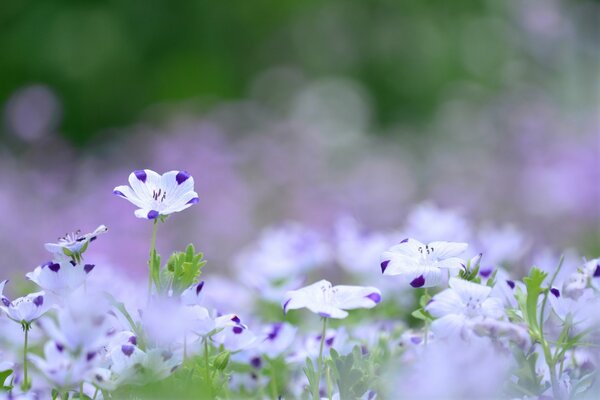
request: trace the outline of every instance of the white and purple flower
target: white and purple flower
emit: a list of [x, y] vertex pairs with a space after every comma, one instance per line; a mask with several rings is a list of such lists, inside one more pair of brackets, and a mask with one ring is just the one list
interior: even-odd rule
[[45, 246], [46, 250], [53, 254], [56, 259], [63, 260], [65, 256], [69, 259], [74, 258], [79, 261], [82, 253], [86, 252], [89, 243], [95, 240], [100, 235], [107, 232], [108, 228], [103, 225], [99, 225], [93, 232], [82, 235], [80, 231], [65, 235], [64, 237], [59, 238], [58, 243], [46, 243]]
[[289, 310], [302, 308], [306, 308], [315, 313], [325, 318], [331, 318], [342, 319], [348, 316], [347, 310], [362, 308], [374, 308], [381, 300], [381, 293], [377, 288], [371, 287], [354, 286], [342, 285], [334, 286], [326, 280], [322, 280], [297, 290], [287, 292], [282, 305], [285, 314]]
[[414, 288], [438, 286], [450, 273], [456, 273], [465, 267], [463, 259], [456, 257], [466, 250], [468, 245], [464, 243], [438, 241], [424, 244], [414, 239], [404, 239], [399, 243], [383, 253], [381, 257], [381, 270], [384, 275], [398, 275]]
[[28, 324], [37, 319], [49, 310], [51, 306], [46, 300], [45, 292], [43, 291], [32, 293], [14, 300], [10, 301], [7, 297], [3, 295], [3, 290], [7, 280], [0, 282], [0, 309], [12, 320], [19, 323], [26, 323]]
[[160, 175], [154, 171], [146, 169], [144, 170], [136, 170], [129, 175], [129, 186], [124, 185], [115, 187], [113, 194], [128, 200], [140, 209], [135, 211], [136, 217], [152, 220], [162, 216], [167, 216], [173, 213], [183, 211], [199, 201], [198, 195], [194, 190], [194, 179], [187, 171], [170, 171]]
[[79, 264], [72, 260], [50, 261], [40, 266], [36, 267], [33, 271], [26, 274], [26, 277], [43, 289], [58, 295], [68, 295], [81, 286], [86, 280], [87, 276], [94, 268], [95, 264]]

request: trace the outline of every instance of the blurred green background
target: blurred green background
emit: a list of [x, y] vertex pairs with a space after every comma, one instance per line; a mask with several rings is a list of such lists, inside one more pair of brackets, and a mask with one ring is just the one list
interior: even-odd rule
[[[468, 0], [439, 1], [417, 0], [392, 1], [335, 0], [329, 1], [307, 0], [300, 1], [246, 0], [212, 1], [50, 0], [42, 1], [22, 0], [0, 4], [0, 103], [4, 103], [16, 90], [28, 84], [41, 83], [54, 89], [62, 107], [62, 118], [58, 130], [77, 146], [99, 140], [104, 129], [132, 124], [149, 105], [190, 101], [201, 110], [224, 100], [243, 98], [248, 94], [250, 81], [270, 66], [292, 66], [300, 69], [309, 79], [332, 75], [352, 78], [365, 86], [373, 104], [375, 126], [384, 128], [398, 122], [418, 125], [427, 119], [440, 103], [449, 83], [470, 81], [493, 93], [507, 84], [506, 63], [527, 64], [523, 77], [535, 83], [560, 82], [555, 61], [531, 52], [530, 43], [524, 42], [518, 32], [528, 25], [552, 31], [553, 15], [544, 15], [544, 2], [534, 2], [533, 21], [518, 22], [533, 16], [523, 15], [524, 2]], [[594, 14], [586, 14], [590, 2], [573, 1], [567, 4], [552, 2], [554, 12], [574, 9], [585, 38], [595, 40]], [[560, 43], [554, 43], [562, 57], [585, 57], [585, 52], [562, 49]], [[583, 96], [587, 83], [582, 81], [578, 96]]]

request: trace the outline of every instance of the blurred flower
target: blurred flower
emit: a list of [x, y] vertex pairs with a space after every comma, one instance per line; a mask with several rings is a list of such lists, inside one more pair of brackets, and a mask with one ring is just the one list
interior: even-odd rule
[[342, 285], [334, 286], [326, 280], [322, 280], [300, 289], [288, 292], [282, 304], [284, 313], [291, 309], [307, 308], [311, 311], [325, 318], [331, 318], [342, 319], [348, 316], [347, 310], [362, 308], [372, 308], [381, 301], [381, 294], [379, 290], [373, 287], [352, 286]]
[[297, 332], [297, 328], [287, 323], [282, 322], [278, 322], [267, 326], [266, 326], [262, 333], [264, 338], [258, 346], [258, 350], [271, 358], [275, 358], [279, 356], [289, 349], [296, 337]]
[[426, 307], [427, 311], [437, 318], [432, 324], [432, 329], [437, 337], [456, 337], [469, 338], [473, 321], [479, 321], [485, 318], [499, 319], [505, 314], [500, 300], [489, 296], [493, 288], [456, 278], [449, 278], [449, 288], [435, 295]]
[[138, 218], [153, 219], [184, 210], [199, 201], [197, 193], [194, 190], [194, 180], [192, 176], [185, 171], [170, 171], [162, 175], [160, 175], [153, 171], [148, 169], [133, 171], [129, 177], [129, 182], [130, 186], [119, 186], [114, 189], [113, 193], [118, 196], [128, 200], [139, 208], [135, 213]]
[[426, 245], [414, 239], [404, 239], [398, 244], [392, 247], [381, 255], [381, 270], [384, 275], [399, 275], [414, 288], [438, 286], [442, 281], [444, 270], [454, 273], [461, 269], [465, 268], [464, 261], [456, 256], [464, 252], [468, 246], [466, 243], [442, 242], [432, 242]]
[[380, 255], [385, 249], [389, 247], [391, 239], [385, 235], [377, 232], [369, 233], [362, 232], [356, 220], [350, 217], [345, 217], [338, 220], [335, 228], [336, 258], [341, 267], [350, 272], [361, 274], [370, 275], [373, 269], [379, 262]]
[[211, 337], [218, 344], [222, 345], [227, 349], [235, 352], [249, 347], [256, 344], [257, 337], [248, 328], [245, 324], [242, 324], [240, 318], [234, 314], [228, 314], [216, 318], [215, 323], [215, 329], [223, 328]]
[[0, 282], [0, 298], [1, 302], [0, 306], [0, 310], [6, 313], [9, 318], [19, 323], [30, 323], [38, 318], [48, 311], [51, 307], [45, 299], [45, 292], [43, 291], [32, 293], [14, 300], [10, 301], [7, 297], [3, 295], [3, 290], [7, 280]]

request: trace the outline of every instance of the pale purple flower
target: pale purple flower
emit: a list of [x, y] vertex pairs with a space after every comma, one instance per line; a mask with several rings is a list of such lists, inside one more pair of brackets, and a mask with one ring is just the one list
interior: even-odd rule
[[407, 223], [404, 232], [413, 237], [418, 237], [427, 242], [439, 240], [441, 238], [446, 238], [452, 241], [469, 241], [471, 238], [471, 228], [468, 222], [457, 210], [449, 209], [443, 209], [430, 202], [423, 202], [415, 207], [407, 217]]
[[445, 242], [441, 241], [424, 244], [414, 239], [409, 238], [392, 247], [381, 255], [381, 270], [384, 275], [398, 275], [413, 288], [438, 286], [450, 273], [455, 274], [460, 270], [465, 268], [465, 261], [457, 256], [464, 252], [468, 246], [466, 243]]
[[199, 201], [198, 195], [194, 190], [194, 179], [187, 171], [170, 171], [160, 175], [154, 171], [146, 169], [132, 172], [129, 177], [129, 181], [130, 187], [126, 185], [115, 187], [113, 194], [128, 200], [140, 209], [134, 211], [137, 218], [151, 219], [155, 219], [161, 216], [167, 216], [173, 213], [183, 211]]
[[370, 274], [372, 267], [378, 263], [381, 253], [387, 249], [393, 242], [388, 236], [381, 233], [374, 232], [368, 233], [362, 232], [356, 220], [350, 217], [344, 217], [339, 220], [335, 226], [336, 260], [340, 266], [349, 272], [363, 274]]
[[0, 310], [7, 314], [8, 317], [16, 322], [22, 323], [20, 322], [30, 323], [40, 317], [51, 308], [51, 304], [48, 302], [44, 291], [36, 292], [10, 301], [7, 297], [3, 295], [3, 290], [7, 280], [0, 282]]
[[276, 301], [296, 284], [301, 283], [299, 276], [316, 267], [324, 265], [331, 259], [331, 250], [319, 233], [300, 224], [290, 222], [278, 227], [266, 229], [261, 235], [258, 241], [245, 249], [235, 258], [234, 264], [244, 285], [249, 286], [260, 292], [262, 297]]
[[288, 292], [282, 302], [282, 306], [285, 313], [289, 310], [302, 308], [306, 308], [315, 313], [325, 318], [331, 318], [342, 319], [348, 316], [347, 310], [362, 308], [374, 308], [381, 300], [381, 293], [377, 288], [371, 287], [354, 286], [342, 285], [334, 286], [329, 282], [324, 279], [303, 288]]
[[258, 350], [271, 358], [275, 358], [287, 351], [295, 340], [298, 328], [285, 322], [276, 322], [278, 323], [269, 324], [263, 329], [262, 334], [263, 339], [258, 346]]
[[501, 300], [490, 296], [492, 288], [456, 278], [449, 278], [449, 288], [435, 295], [426, 307], [428, 312], [437, 318], [432, 324], [432, 329], [437, 337], [454, 337], [459, 336], [465, 338], [469, 337], [472, 331], [472, 323], [480, 321], [485, 318], [500, 319], [504, 316]]
[[103, 225], [99, 225], [93, 232], [82, 235], [80, 231], [66, 235], [60, 238], [57, 243], [46, 243], [45, 248], [59, 260], [67, 259], [68, 260], [73, 257], [79, 259], [81, 255], [87, 248], [90, 242], [94, 241], [100, 235], [107, 232], [108, 228]]
[[90, 352], [79, 352], [75, 353], [67, 350], [63, 344], [50, 340], [44, 345], [44, 358], [34, 354], [29, 355], [29, 358], [32, 362], [44, 375], [54, 385], [60, 389], [68, 389], [76, 387], [81, 382], [86, 379], [93, 370], [98, 364], [99, 360], [96, 353]]

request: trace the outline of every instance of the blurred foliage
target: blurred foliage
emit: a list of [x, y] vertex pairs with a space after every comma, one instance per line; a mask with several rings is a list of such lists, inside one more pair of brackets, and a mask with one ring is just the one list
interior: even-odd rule
[[[384, 124], [400, 121], [417, 122], [424, 120], [435, 108], [450, 82], [470, 80], [492, 88], [500, 84], [499, 71], [504, 61], [515, 57], [514, 37], [508, 33], [514, 28], [510, 22], [511, 2], [471, 0], [446, 2], [415, 0], [343, 0], [321, 1], [232, 0], [221, 2], [208, 1], [54, 0], [40, 1], [25, 0], [0, 4], [0, 103], [4, 102], [18, 88], [31, 83], [45, 83], [57, 92], [64, 109], [61, 130], [74, 143], [83, 144], [103, 129], [132, 123], [151, 104], [192, 100], [203, 108], [219, 101], [244, 97], [251, 80], [270, 67], [283, 65], [296, 67], [310, 78], [332, 75], [352, 77], [365, 86], [374, 103], [375, 123]], [[465, 67], [465, 59], [475, 58], [476, 68]]]

